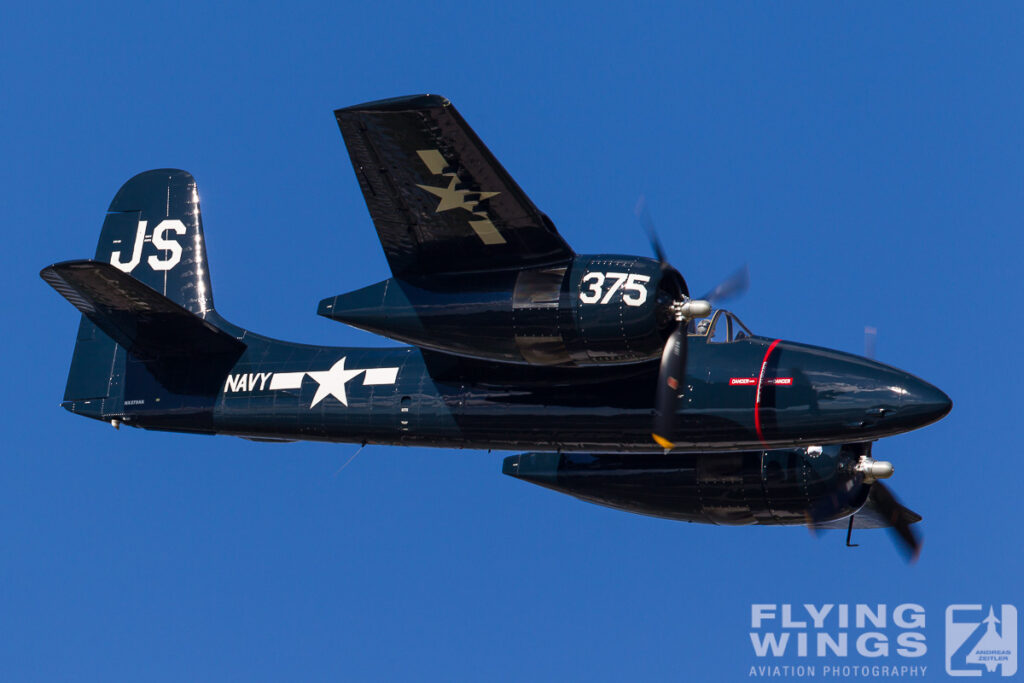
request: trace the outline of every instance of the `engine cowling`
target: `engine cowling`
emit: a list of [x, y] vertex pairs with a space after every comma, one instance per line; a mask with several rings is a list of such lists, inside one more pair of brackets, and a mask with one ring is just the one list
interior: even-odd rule
[[505, 458], [503, 473], [600, 505], [635, 513], [681, 521], [731, 525], [804, 525], [811, 519], [822, 523], [846, 517], [864, 506], [870, 488], [856, 467], [862, 449], [852, 444], [820, 447], [724, 453], [648, 455], [632, 454], [531, 453]]
[[682, 276], [652, 259], [632, 256], [598, 255], [575, 257], [572, 261], [540, 268], [453, 276], [434, 276], [427, 282], [416, 284], [393, 278], [353, 292], [322, 300], [318, 313], [334, 320], [424, 348], [481, 359], [523, 364], [575, 366], [634, 363], [659, 358], [673, 323], [671, 303], [687, 291]]

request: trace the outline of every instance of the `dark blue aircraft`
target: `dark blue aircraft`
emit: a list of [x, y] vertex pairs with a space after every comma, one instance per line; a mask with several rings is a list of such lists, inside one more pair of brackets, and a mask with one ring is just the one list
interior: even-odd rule
[[185, 170], [150, 170], [125, 182], [108, 209], [94, 259], [57, 263], [40, 275], [83, 314], [62, 405], [71, 412], [118, 425], [274, 441], [314, 440], [378, 444], [531, 451], [506, 458], [503, 472], [599, 504], [650, 515], [695, 522], [895, 528], [912, 553], [920, 546], [909, 525], [921, 518], [898, 503], [878, 480], [892, 474], [892, 465], [871, 458], [871, 442], [929, 424], [947, 414], [952, 403], [940, 390], [906, 372], [851, 354], [756, 335], [730, 312], [711, 306], [739, 284], [734, 281], [693, 299], [681, 274], [669, 265], [652, 234], [657, 257], [576, 254], [506, 172], [446, 98], [424, 95], [369, 103], [336, 111], [337, 120], [393, 275], [380, 283], [321, 301], [320, 315], [411, 344], [404, 348], [357, 348], [302, 345], [268, 338], [229, 323], [215, 310], [195, 180]]

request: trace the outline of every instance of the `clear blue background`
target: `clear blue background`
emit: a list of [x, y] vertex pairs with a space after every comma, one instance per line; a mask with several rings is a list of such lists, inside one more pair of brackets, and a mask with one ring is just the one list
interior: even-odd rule
[[[478, 4], [402, 2], [261, 3], [5, 3], [0, 12], [0, 196], [3, 213], [3, 452], [0, 461], [0, 674], [4, 680], [725, 680], [745, 678], [754, 658], [748, 635], [751, 602], [918, 602], [928, 609], [928, 655], [915, 662], [942, 673], [942, 610], [951, 602], [1023, 603], [1021, 584], [1021, 295], [1024, 14], [1016, 3], [681, 3]], [[673, 260], [698, 292], [749, 262], [753, 289], [732, 307], [756, 332], [860, 352], [865, 324], [878, 327], [878, 357], [941, 386], [956, 402], [952, 414], [937, 425], [880, 443], [875, 455], [896, 462], [895, 491], [924, 517], [925, 547], [918, 565], [905, 564], [884, 532], [860, 532], [849, 550], [840, 531], [815, 539], [802, 528], [719, 528], [642, 518], [587, 505], [499, 474], [502, 453], [369, 447], [341, 473], [354, 445], [260, 445], [242, 440], [120, 430], [73, 416], [58, 408], [79, 316], [36, 276], [49, 262], [92, 255], [105, 209], [122, 181], [142, 170], [169, 166], [189, 169], [199, 181], [217, 308], [232, 321], [273, 336], [342, 346], [391, 343], [315, 316], [318, 300], [385, 278], [389, 273], [332, 115], [334, 107], [420, 91], [447, 95], [578, 252], [649, 253], [632, 208], [644, 192]]]

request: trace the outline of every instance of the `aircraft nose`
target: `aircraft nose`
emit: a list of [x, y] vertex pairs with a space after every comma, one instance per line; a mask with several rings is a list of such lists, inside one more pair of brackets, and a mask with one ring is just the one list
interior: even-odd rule
[[899, 412], [900, 420], [906, 422], [912, 429], [924, 426], [940, 419], [950, 412], [952, 405], [952, 401], [943, 391], [932, 385], [908, 374], [902, 381], [901, 404]]
[[943, 417], [950, 411], [952, 404], [948, 396], [936, 387], [900, 369], [868, 359], [836, 351], [792, 343], [779, 346], [777, 367], [766, 366], [765, 376], [783, 376], [786, 381], [761, 388], [761, 401], [756, 414], [762, 433], [769, 437], [813, 439], [819, 434], [832, 438], [838, 434], [846, 434], [851, 441], [879, 438], [918, 429]]

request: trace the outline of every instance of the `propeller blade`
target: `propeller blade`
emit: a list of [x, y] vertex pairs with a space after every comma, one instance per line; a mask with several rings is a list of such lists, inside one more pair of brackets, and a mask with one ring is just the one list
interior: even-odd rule
[[865, 326], [864, 331], [864, 356], [869, 359], [874, 360], [876, 359], [877, 332], [877, 328], [870, 326]]
[[645, 197], [642, 194], [639, 198], [635, 207], [635, 213], [639, 220], [647, 235], [657, 259], [661, 262], [663, 268], [669, 267], [667, 259], [663, 247], [659, 238], [652, 218], [648, 209]]
[[717, 286], [699, 298], [710, 302], [714, 304], [739, 296], [747, 291], [749, 287], [749, 267], [744, 265]]
[[656, 402], [656, 411], [652, 436], [658, 444], [667, 450], [674, 447], [674, 418], [685, 376], [687, 349], [686, 323], [678, 323], [666, 342], [663, 352], [659, 371]]
[[920, 521], [921, 517], [901, 504], [887, 486], [877, 481], [871, 484], [869, 498], [886, 519], [890, 522], [903, 550], [909, 555], [911, 561], [916, 561], [920, 553], [922, 541], [910, 526], [914, 523]]

